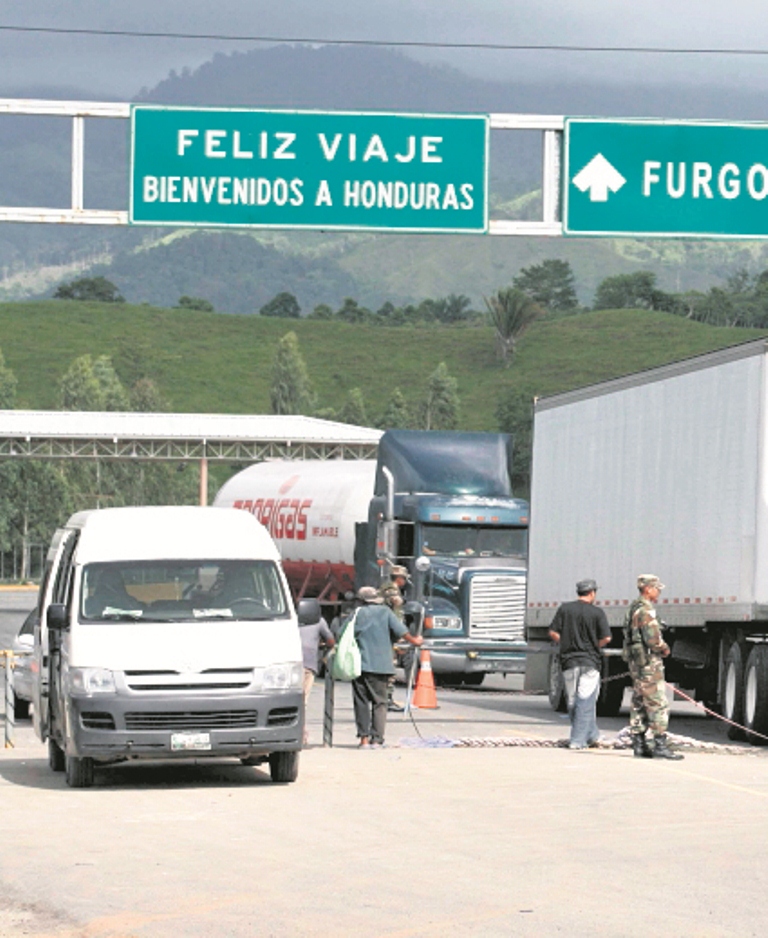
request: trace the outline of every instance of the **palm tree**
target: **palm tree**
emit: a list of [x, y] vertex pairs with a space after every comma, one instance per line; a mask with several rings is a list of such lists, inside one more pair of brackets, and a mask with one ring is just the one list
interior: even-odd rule
[[484, 298], [490, 317], [495, 329], [501, 358], [506, 367], [516, 348], [516, 343], [531, 323], [545, 314], [544, 309], [521, 290], [514, 287], [499, 290], [489, 298]]

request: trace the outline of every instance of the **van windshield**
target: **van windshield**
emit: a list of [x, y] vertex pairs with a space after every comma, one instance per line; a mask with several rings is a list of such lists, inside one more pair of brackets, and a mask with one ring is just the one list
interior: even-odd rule
[[289, 617], [290, 611], [276, 565], [273, 561], [203, 560], [199, 561], [154, 561], [95, 563], [84, 566], [80, 618], [85, 621], [159, 621], [233, 619], [242, 620], [262, 620]]

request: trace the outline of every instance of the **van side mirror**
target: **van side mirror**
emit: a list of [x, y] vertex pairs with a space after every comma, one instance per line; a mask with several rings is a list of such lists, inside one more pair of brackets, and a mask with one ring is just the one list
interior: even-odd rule
[[297, 612], [299, 625], [308, 625], [313, 624], [319, 621], [321, 617], [321, 609], [320, 604], [317, 599], [312, 598], [310, 599], [303, 599], [299, 601]]
[[67, 609], [64, 604], [50, 604], [47, 610], [46, 617], [47, 628], [52, 631], [67, 631], [69, 627]]

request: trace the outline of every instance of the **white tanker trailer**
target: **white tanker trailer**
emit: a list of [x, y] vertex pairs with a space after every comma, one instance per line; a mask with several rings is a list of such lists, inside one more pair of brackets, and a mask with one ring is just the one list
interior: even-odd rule
[[264, 462], [246, 469], [229, 480], [217, 494], [214, 505], [250, 511], [262, 522], [276, 541], [295, 598], [317, 597], [331, 619], [348, 592], [387, 579], [392, 564], [408, 566], [412, 577], [405, 598], [423, 605], [425, 632], [436, 674], [478, 685], [486, 672], [524, 672], [525, 664], [523, 633], [528, 514], [527, 502], [512, 497], [508, 471], [509, 436], [498, 434], [389, 431], [380, 439], [378, 460], [348, 461], [293, 460]]

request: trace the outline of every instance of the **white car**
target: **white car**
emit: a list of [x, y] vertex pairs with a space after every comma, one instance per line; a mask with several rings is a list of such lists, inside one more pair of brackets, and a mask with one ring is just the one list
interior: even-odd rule
[[14, 709], [15, 719], [27, 719], [33, 694], [32, 687], [32, 673], [31, 668], [33, 660], [34, 629], [38, 618], [38, 609], [34, 608], [27, 616], [13, 642], [12, 648], [14, 653], [13, 684], [15, 705]]

